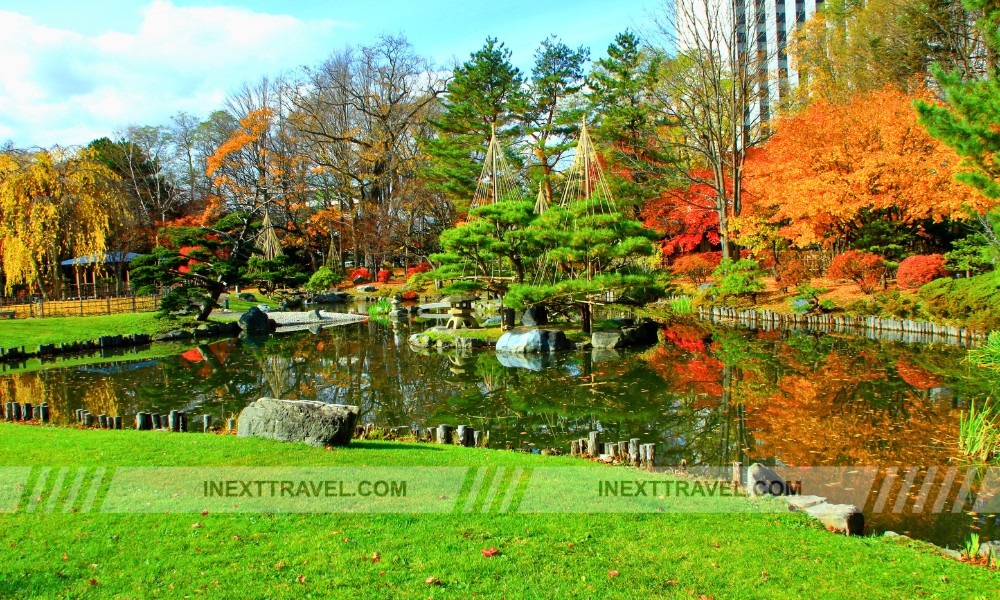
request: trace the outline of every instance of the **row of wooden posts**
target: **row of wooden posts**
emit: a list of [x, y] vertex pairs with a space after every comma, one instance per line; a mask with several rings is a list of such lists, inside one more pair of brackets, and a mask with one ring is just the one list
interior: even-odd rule
[[31, 403], [6, 402], [4, 410], [4, 420], [9, 421], [36, 421], [46, 423], [50, 422], [50, 409], [48, 403], [43, 403], [34, 407]]
[[968, 345], [985, 338], [984, 334], [969, 329], [907, 319], [885, 318], [872, 316], [864, 317], [850, 317], [825, 314], [787, 314], [766, 310], [742, 310], [731, 307], [698, 307], [698, 314], [701, 319], [713, 321], [735, 321], [748, 327], [766, 330], [790, 327], [850, 333], [861, 331], [879, 338], [885, 337], [898, 338], [902, 341], [923, 341], [927, 339], [944, 341], [951, 344]]
[[74, 353], [145, 345], [151, 343], [152, 337], [148, 334], [137, 333], [128, 335], [103, 336], [95, 340], [39, 345], [36, 350], [29, 350], [24, 346], [8, 348], [0, 348], [0, 361], [22, 361], [29, 358], [60, 355]]
[[590, 431], [587, 437], [572, 441], [570, 445], [570, 455], [594, 458], [602, 458], [607, 461], [642, 467], [653, 467], [655, 463], [655, 454], [656, 444], [651, 443], [641, 444], [639, 438], [632, 438], [627, 441], [609, 442], [601, 444], [599, 431]]
[[[167, 430], [174, 432], [189, 432], [188, 416], [185, 411], [172, 410], [167, 414], [163, 414], [144, 412], [137, 413], [135, 419], [136, 429], [140, 431]], [[195, 423], [200, 423], [202, 432], [207, 433], [212, 431], [214, 427], [214, 420], [212, 415], [203, 413]], [[227, 431], [233, 431], [236, 427], [236, 419], [231, 418], [226, 421]]]

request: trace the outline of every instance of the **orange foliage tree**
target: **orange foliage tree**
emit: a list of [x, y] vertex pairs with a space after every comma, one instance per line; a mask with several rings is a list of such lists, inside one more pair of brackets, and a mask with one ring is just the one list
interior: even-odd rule
[[968, 208], [982, 211], [987, 200], [953, 179], [961, 160], [954, 151], [928, 134], [919, 124], [912, 104], [914, 98], [894, 89], [856, 95], [848, 104], [838, 105], [819, 100], [799, 114], [778, 121], [776, 132], [762, 151], [749, 158], [746, 166], [748, 197], [744, 213], [746, 217], [738, 225], [742, 235], [757, 235], [760, 228], [775, 227], [775, 233], [799, 247], [850, 240], [872, 211], [908, 224], [966, 217]]

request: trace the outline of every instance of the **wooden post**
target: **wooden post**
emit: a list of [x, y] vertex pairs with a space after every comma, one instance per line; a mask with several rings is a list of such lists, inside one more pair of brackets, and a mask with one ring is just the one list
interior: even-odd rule
[[595, 458], [599, 456], [600, 449], [599, 448], [599, 432], [595, 431], [589, 432], [588, 447], [588, 453], [590, 456]]
[[738, 461], [733, 462], [732, 475], [732, 482], [735, 487], [743, 487], [742, 463]]
[[655, 456], [656, 444], [652, 443], [648, 444], [646, 453], [647, 457], [647, 467], [652, 470], [655, 466]]
[[48, 403], [43, 403], [40, 407], [40, 415], [42, 423], [48, 423], [50, 420], [50, 408]]
[[161, 417], [161, 415], [155, 413], [151, 415], [152, 428], [158, 430], [163, 427]]
[[203, 417], [203, 433], [208, 433], [212, 428], [212, 416], [206, 413]]
[[179, 411], [180, 425], [180, 432], [188, 432], [188, 421], [186, 413], [183, 411]]
[[642, 467], [646, 466], [647, 460], [647, 452], [648, 444], [640, 444], [639, 447], [639, 466]]
[[619, 441], [617, 444], [617, 455], [621, 462], [626, 462], [628, 455], [628, 441]]
[[639, 460], [639, 438], [631, 438], [629, 441], [629, 462], [634, 466], [638, 464]]
[[29, 421], [33, 418], [32, 409], [32, 404], [28, 403], [24, 403], [21, 408], [21, 419], [24, 421]]
[[459, 445], [466, 446], [466, 438], [467, 432], [469, 428], [465, 425], [460, 425], [456, 427], [455, 436], [455, 443]]
[[452, 427], [448, 425], [440, 424], [437, 430], [437, 443], [442, 444], [446, 444], [450, 443], [452, 435]]
[[123, 430], [123, 417], [119, 416], [113, 416], [113, 429], [118, 430]]
[[173, 432], [180, 432], [180, 411], [175, 410], [171, 410], [169, 414], [169, 429]]
[[96, 416], [88, 412], [84, 416], [84, 425], [89, 428], [94, 426], [96, 420]]
[[236, 428], [236, 419], [231, 418], [227, 420], [227, 427], [228, 431], [234, 431]]
[[99, 429], [108, 429], [108, 416], [105, 414], [99, 414], [98, 417]]
[[580, 453], [580, 440], [572, 440], [570, 447], [570, 456], [578, 456]]
[[478, 430], [473, 430], [473, 447], [480, 447], [482, 442], [482, 432]]

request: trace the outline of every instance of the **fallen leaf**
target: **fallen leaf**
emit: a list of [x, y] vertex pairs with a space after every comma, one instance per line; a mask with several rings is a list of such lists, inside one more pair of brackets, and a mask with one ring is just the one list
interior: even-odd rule
[[374, 563], [378, 563], [381, 559], [380, 555], [376, 552], [374, 553], [373, 553], [371, 557], [371, 561]]
[[201, 513], [202, 516], [207, 516], [209, 514], [208, 510], [203, 510]]
[[285, 567], [287, 562], [283, 561], [278, 561], [280, 562], [275, 563], [274, 567], [277, 569], [281, 569]]
[[68, 559], [68, 555], [67, 553], [63, 553], [62, 558], [62, 560], [67, 561]]
[[426, 579], [425, 578], [425, 583], [429, 585], [442, 585], [442, 582], [437, 578], [433, 576], [431, 576]]
[[194, 523], [190, 526], [193, 528], [200, 528], [202, 527], [201, 523]]
[[297, 579], [298, 583], [303, 584], [305, 583], [305, 576], [301, 575], [299, 575]]
[[95, 579], [91, 579], [89, 582], [90, 586], [97, 586], [98, 584], [97, 580]]

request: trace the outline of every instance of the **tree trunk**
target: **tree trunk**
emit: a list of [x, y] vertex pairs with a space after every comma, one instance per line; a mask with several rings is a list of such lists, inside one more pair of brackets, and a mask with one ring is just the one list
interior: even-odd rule
[[589, 303], [580, 303], [581, 319], [581, 323], [582, 331], [587, 334], [592, 334], [592, 328], [591, 307]]
[[213, 311], [217, 304], [223, 290], [221, 286], [209, 292], [210, 298], [208, 301], [202, 304], [201, 309], [196, 319], [198, 322], [203, 322], [208, 320], [212, 311]]

